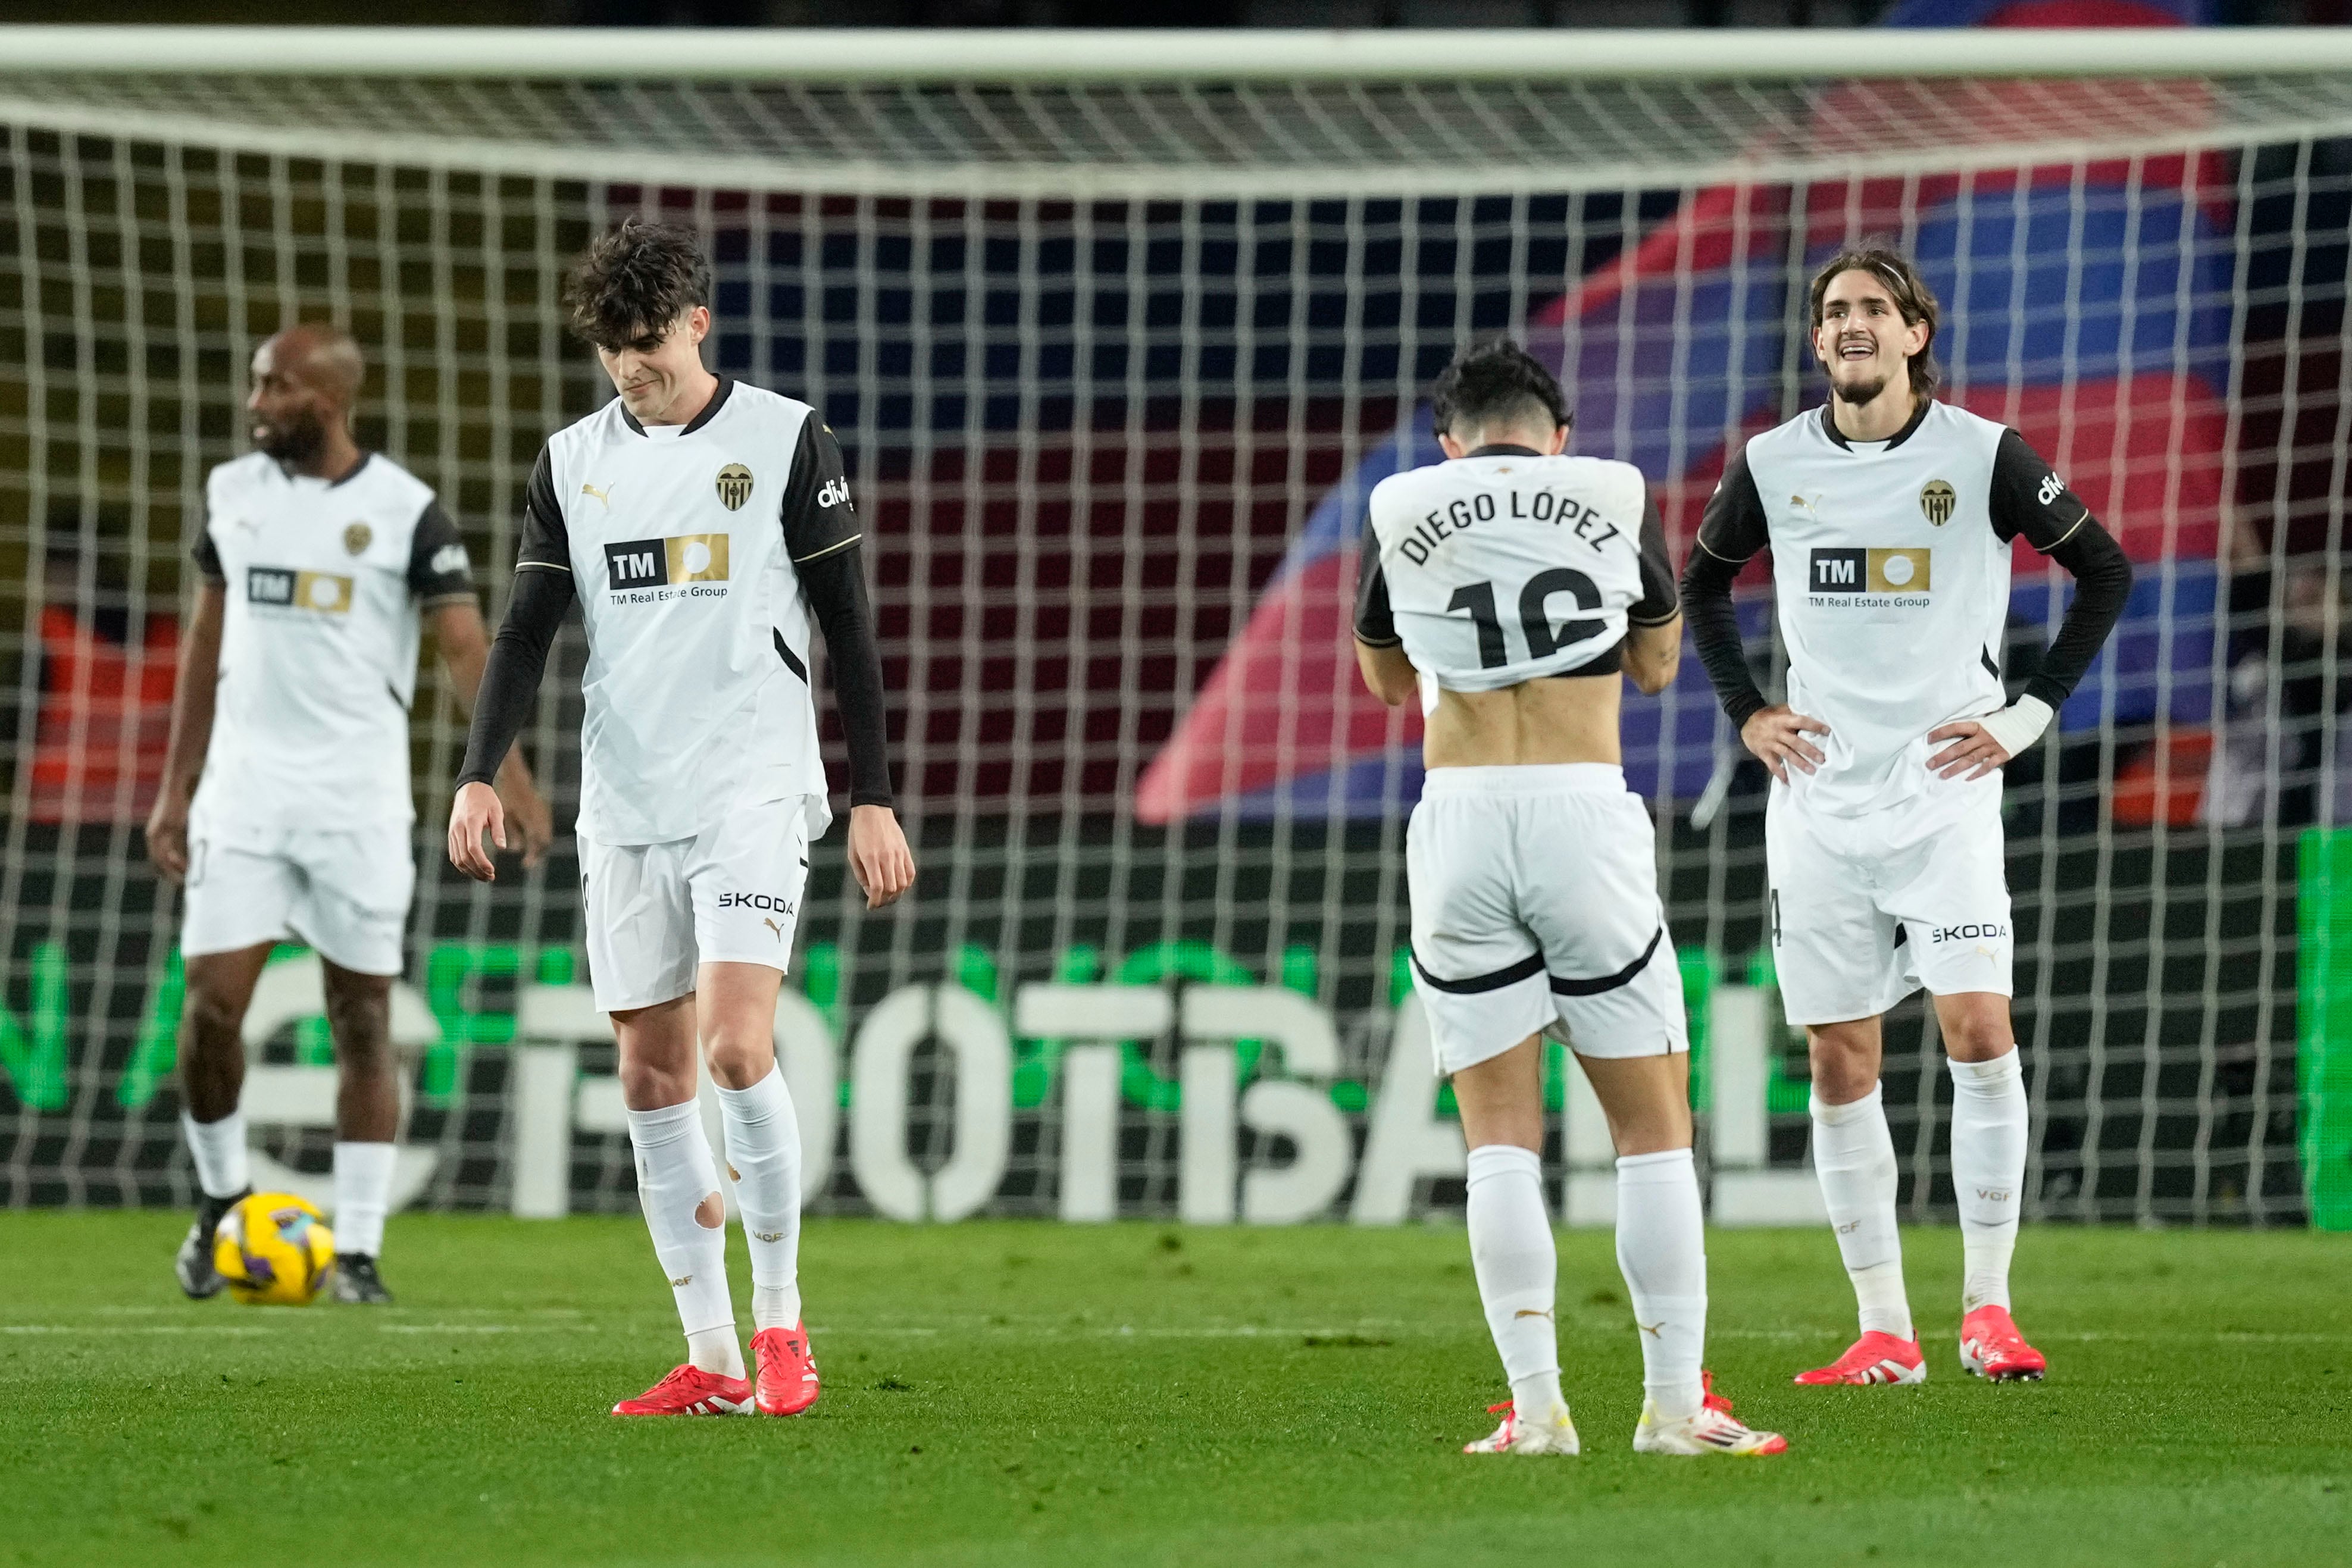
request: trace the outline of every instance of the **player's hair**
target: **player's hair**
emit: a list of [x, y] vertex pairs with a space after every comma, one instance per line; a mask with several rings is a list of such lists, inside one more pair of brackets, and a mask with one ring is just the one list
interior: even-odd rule
[[1930, 396], [1940, 381], [1940, 369], [1932, 352], [1939, 321], [1939, 305], [1932, 290], [1911, 260], [1891, 246], [1866, 244], [1843, 249], [1822, 267], [1812, 279], [1810, 293], [1811, 329], [1817, 334], [1823, 321], [1826, 291], [1837, 275], [1853, 270], [1867, 271], [1885, 285], [1907, 324], [1925, 323], [1928, 334], [1919, 352], [1907, 361], [1908, 376], [1915, 398]]
[[1464, 346], [1436, 379], [1431, 392], [1433, 430], [1437, 434], [1450, 434], [1456, 426], [1475, 429], [1505, 424], [1532, 424], [1540, 417], [1554, 428], [1573, 423], [1562, 390], [1552, 373], [1507, 336], [1496, 335], [1475, 340]]
[[594, 240], [580, 256], [564, 280], [563, 298], [574, 331], [593, 346], [614, 350], [667, 331], [685, 312], [710, 302], [713, 270], [697, 235], [685, 226], [632, 216]]

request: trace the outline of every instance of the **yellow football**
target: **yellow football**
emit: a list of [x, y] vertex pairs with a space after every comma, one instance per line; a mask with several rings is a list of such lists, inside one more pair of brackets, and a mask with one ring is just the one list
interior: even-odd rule
[[300, 1197], [280, 1193], [261, 1193], [246, 1197], [222, 1218], [215, 1233], [215, 1263], [234, 1299], [244, 1304], [299, 1305], [310, 1303], [333, 1270], [335, 1254], [332, 1234], [317, 1207]]

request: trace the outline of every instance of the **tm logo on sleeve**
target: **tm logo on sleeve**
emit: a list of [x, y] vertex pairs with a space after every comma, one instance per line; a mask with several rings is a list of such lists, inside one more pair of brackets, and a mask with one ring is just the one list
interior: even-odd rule
[[1922, 548], [1815, 548], [1810, 553], [1809, 590], [1812, 594], [1926, 594], [1930, 589], [1931, 550]]
[[719, 533], [614, 542], [604, 546], [608, 569], [608, 588], [614, 591], [657, 588], [689, 583], [729, 580], [729, 535]]

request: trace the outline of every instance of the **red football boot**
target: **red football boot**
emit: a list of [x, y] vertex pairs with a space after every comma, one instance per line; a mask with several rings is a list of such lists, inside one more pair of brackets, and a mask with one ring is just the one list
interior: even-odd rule
[[1927, 1372], [1917, 1340], [1905, 1341], [1880, 1331], [1866, 1332], [1832, 1364], [1798, 1374], [1792, 1381], [1799, 1385], [1875, 1385], [1889, 1384], [1914, 1385], [1924, 1382]]
[[724, 1416], [749, 1413], [752, 1404], [752, 1390], [748, 1381], [707, 1372], [687, 1364], [677, 1366], [641, 1396], [615, 1404], [611, 1413], [617, 1416]]
[[1994, 1381], [2039, 1381], [2046, 1372], [2046, 1358], [2023, 1340], [2008, 1310], [1990, 1303], [1965, 1315], [1959, 1337], [1960, 1364], [1967, 1372]]
[[783, 1416], [799, 1414], [816, 1402], [822, 1388], [804, 1326], [796, 1322], [792, 1328], [774, 1327], [758, 1332], [751, 1340], [756, 1409], [761, 1415]]

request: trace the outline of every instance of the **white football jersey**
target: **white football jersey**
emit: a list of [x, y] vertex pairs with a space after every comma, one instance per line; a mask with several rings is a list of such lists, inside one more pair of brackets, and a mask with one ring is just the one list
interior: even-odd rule
[[1678, 613], [1678, 601], [1658, 515], [1641, 472], [1629, 464], [1591, 457], [1545, 456], [1521, 447], [1488, 447], [1457, 459], [1391, 476], [1371, 492], [1359, 582], [1356, 635], [1370, 645], [1401, 645], [1425, 682], [1457, 691], [1496, 690], [1545, 675], [1615, 674], [1628, 624], [1660, 625]]
[[194, 552], [200, 569], [226, 593], [214, 723], [191, 812], [192, 835], [257, 848], [276, 846], [286, 832], [413, 822], [408, 719], [418, 669], [420, 609], [475, 598], [465, 545], [431, 489], [383, 455], [364, 455], [358, 468], [336, 482], [291, 473], [257, 452], [214, 468], [206, 479], [206, 524]]
[[1904, 802], [1927, 786], [1928, 732], [1946, 723], [1990, 714], [2007, 704], [2000, 666], [2010, 599], [2011, 541], [2021, 534], [2046, 554], [2084, 521], [2088, 512], [2014, 431], [1939, 401], [1927, 400], [1906, 428], [1885, 443], [1848, 442], [1824, 405], [1748, 440], [1708, 504], [1696, 545], [1727, 561], [1744, 560], [1768, 544], [1772, 551], [1776, 611], [1789, 657], [1787, 705], [1828, 725], [1829, 735], [1811, 737], [1828, 760], [1814, 773], [1790, 768], [1789, 787], [1806, 806], [1845, 816]]
[[794, 565], [850, 547], [861, 537], [836, 448], [808, 404], [723, 377], [710, 404], [687, 426], [642, 426], [617, 399], [550, 438], [530, 485], [519, 569], [570, 571], [591, 646], [584, 674], [580, 834], [604, 845], [645, 844], [691, 838], [740, 803], [805, 796], [812, 840], [832, 821], [809, 668], [811, 620]]

